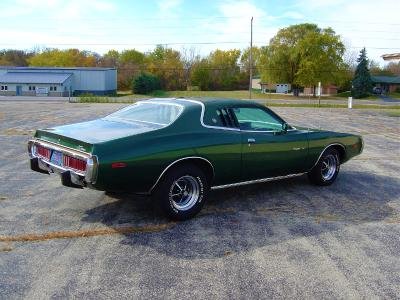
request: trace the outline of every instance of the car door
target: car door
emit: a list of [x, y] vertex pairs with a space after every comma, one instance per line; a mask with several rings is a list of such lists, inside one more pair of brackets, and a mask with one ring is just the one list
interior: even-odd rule
[[236, 118], [241, 131], [242, 149], [242, 181], [278, 176], [300, 173], [306, 168], [306, 163], [308, 152], [308, 132], [305, 130], [298, 130], [289, 126], [287, 130], [283, 130], [284, 121], [271, 111], [262, 107], [238, 107], [232, 109]]

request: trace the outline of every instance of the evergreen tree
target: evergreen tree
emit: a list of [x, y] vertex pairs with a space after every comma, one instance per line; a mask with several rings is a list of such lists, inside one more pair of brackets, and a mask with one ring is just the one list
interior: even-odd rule
[[356, 98], [362, 98], [368, 96], [372, 89], [372, 82], [370, 74], [368, 67], [369, 63], [366, 54], [366, 49], [364, 48], [360, 51], [360, 55], [357, 60], [358, 64], [355, 73], [352, 85], [353, 85], [352, 90], [352, 96]]

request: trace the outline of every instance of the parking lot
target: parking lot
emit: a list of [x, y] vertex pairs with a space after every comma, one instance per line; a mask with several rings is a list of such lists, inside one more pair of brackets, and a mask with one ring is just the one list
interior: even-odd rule
[[363, 154], [343, 165], [337, 181], [330, 187], [317, 187], [309, 184], [306, 176], [280, 181], [215, 191], [198, 217], [182, 223], [173, 223], [156, 213], [149, 198], [127, 194], [107, 195], [102, 191], [71, 189], [62, 186], [58, 177], [36, 173], [29, 170], [26, 143], [35, 129], [98, 118], [127, 104], [75, 104], [59, 102], [47, 103], [2, 101], [0, 108], [0, 298], [115, 298], [347, 298], [398, 298], [400, 293], [400, 119], [383, 110], [313, 109], [307, 108], [272, 108], [291, 124], [362, 134], [366, 143]]

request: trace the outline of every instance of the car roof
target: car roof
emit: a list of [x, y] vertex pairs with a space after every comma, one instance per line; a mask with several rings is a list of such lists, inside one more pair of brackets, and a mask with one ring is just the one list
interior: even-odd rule
[[256, 102], [249, 100], [230, 99], [218, 98], [152, 98], [142, 101], [161, 102], [159, 103], [165, 102], [173, 104], [173, 103], [178, 104], [185, 106], [189, 106], [198, 105], [200, 101], [206, 107], [228, 107], [246, 105], [252, 105], [259, 106], [260, 104]]

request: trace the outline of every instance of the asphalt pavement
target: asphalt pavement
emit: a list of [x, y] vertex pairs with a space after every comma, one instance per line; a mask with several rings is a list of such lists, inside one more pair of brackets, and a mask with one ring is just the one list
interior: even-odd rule
[[121, 108], [125, 104], [74, 104], [62, 102], [43, 103], [14, 101], [0, 103], [0, 299], [86, 298], [91, 299], [115, 298], [119, 299], [156, 298], [246, 299], [259, 298], [269, 299], [306, 298], [320, 299], [333, 298], [350, 299], [399, 298], [400, 292], [400, 119], [382, 110], [314, 109], [304, 108], [272, 108], [291, 124], [362, 134], [366, 143], [363, 154], [343, 165], [336, 182], [330, 187], [317, 187], [309, 184], [306, 176], [282, 181], [215, 191], [201, 213], [194, 219], [179, 223], [170, 222], [156, 212], [150, 199], [129, 194], [106, 194], [100, 191], [63, 188], [58, 177], [36, 173], [29, 170], [26, 143], [35, 129], [93, 119]]

